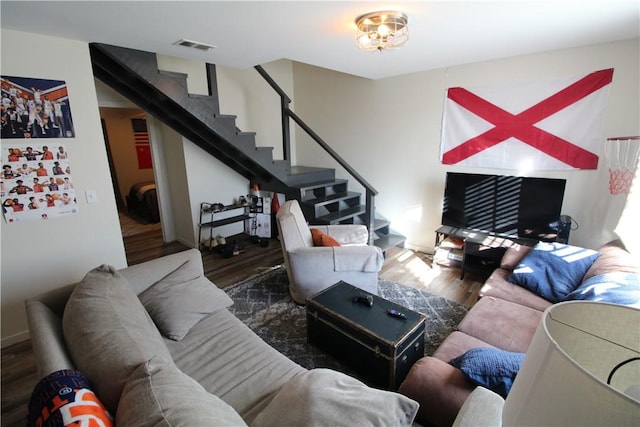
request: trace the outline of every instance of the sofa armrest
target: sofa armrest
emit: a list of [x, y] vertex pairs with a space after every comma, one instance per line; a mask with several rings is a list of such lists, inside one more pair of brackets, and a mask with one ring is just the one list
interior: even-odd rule
[[420, 403], [416, 421], [422, 424], [437, 427], [447, 427], [451, 426], [464, 403], [476, 386], [475, 384], [468, 380], [460, 370], [441, 360], [433, 357], [425, 357], [415, 362], [397, 391]]
[[318, 229], [335, 239], [343, 246], [366, 245], [368, 244], [369, 234], [365, 225], [359, 224], [340, 224], [336, 225], [317, 225], [309, 226], [310, 229]]
[[42, 378], [51, 373], [63, 369], [74, 369], [74, 365], [66, 348], [62, 330], [62, 318], [55, 313], [45, 304], [41, 301], [34, 299], [29, 299], [25, 303], [28, 324], [35, 362], [38, 372], [38, 379]]
[[488, 427], [493, 426], [498, 427], [502, 426], [502, 411], [504, 404], [504, 399], [500, 396], [492, 391], [482, 387], [476, 387], [465, 401], [454, 422], [452, 427], [465, 427], [484, 426]]
[[509, 271], [513, 271], [518, 264], [525, 258], [532, 249], [532, 247], [518, 244], [515, 244], [507, 248], [507, 249], [501, 260], [500, 267], [501, 268]]

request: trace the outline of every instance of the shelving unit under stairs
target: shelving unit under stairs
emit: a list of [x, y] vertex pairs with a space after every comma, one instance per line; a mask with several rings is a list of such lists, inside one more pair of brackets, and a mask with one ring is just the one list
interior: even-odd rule
[[[209, 251], [218, 245], [217, 236], [223, 237], [227, 244], [242, 240], [247, 240], [250, 236], [248, 226], [248, 222], [251, 217], [249, 214], [249, 204], [238, 204], [224, 205], [217, 203], [202, 202], [200, 205], [200, 217], [198, 239], [201, 248]], [[225, 229], [222, 227], [242, 222], [242, 231], [238, 232], [234, 230], [233, 234], [229, 234], [225, 231], [236, 227], [228, 227]]]

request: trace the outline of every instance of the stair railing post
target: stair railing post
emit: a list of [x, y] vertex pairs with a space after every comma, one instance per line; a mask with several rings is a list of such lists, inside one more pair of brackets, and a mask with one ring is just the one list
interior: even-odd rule
[[262, 66], [258, 65], [253, 67], [276, 92], [281, 97], [281, 104], [283, 148], [283, 160], [290, 161], [290, 138], [289, 119], [291, 112], [289, 107], [291, 100], [270, 75], [266, 72]]
[[374, 192], [371, 189], [367, 188], [365, 194], [365, 223], [367, 227], [369, 234], [369, 239], [368, 244], [372, 246], [375, 239], [374, 225], [375, 219], [375, 208], [374, 204], [375, 196]]
[[219, 98], [217, 88], [217, 77], [216, 68], [215, 64], [206, 63], [206, 72], [207, 76], [208, 92], [211, 97], [213, 102], [212, 105], [215, 115], [220, 115], [219, 102]]
[[283, 160], [290, 160], [290, 138], [289, 105], [289, 101], [283, 97], [281, 97], [282, 134], [283, 142], [282, 140], [283, 148]]

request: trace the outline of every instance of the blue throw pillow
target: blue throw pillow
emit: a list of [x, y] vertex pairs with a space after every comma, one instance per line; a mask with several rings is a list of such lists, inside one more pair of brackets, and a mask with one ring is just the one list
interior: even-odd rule
[[583, 283], [567, 296], [566, 300], [582, 300], [604, 302], [630, 306], [640, 308], [640, 274], [621, 272], [612, 272], [591, 277], [583, 282]]
[[481, 347], [471, 349], [464, 354], [455, 358], [450, 361], [451, 365], [461, 370], [469, 380], [478, 385], [491, 390], [505, 398], [507, 397], [516, 376], [525, 357], [525, 353], [517, 353], [489, 347]]
[[548, 243], [540, 242], [529, 253], [514, 270], [508, 281], [525, 288], [553, 303], [563, 301], [581, 282], [585, 274], [589, 268], [599, 256], [599, 252], [592, 250], [560, 243]]

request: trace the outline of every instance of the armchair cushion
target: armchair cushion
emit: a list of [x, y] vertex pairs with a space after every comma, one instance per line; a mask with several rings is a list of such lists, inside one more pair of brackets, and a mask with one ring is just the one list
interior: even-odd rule
[[347, 246], [368, 245], [369, 235], [367, 227], [362, 224], [338, 224], [336, 225], [313, 225], [308, 227], [312, 230], [317, 229], [330, 236], [339, 242], [341, 246]]

